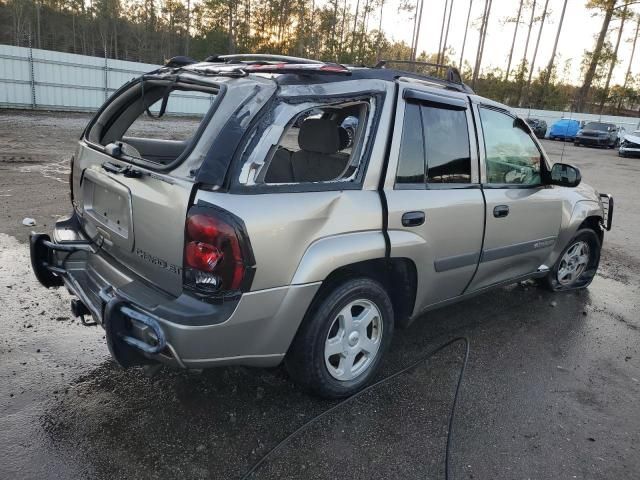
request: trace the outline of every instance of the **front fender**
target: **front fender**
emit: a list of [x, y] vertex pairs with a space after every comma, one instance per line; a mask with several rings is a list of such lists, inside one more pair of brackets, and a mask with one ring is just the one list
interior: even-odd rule
[[333, 271], [346, 265], [373, 259], [384, 258], [385, 254], [385, 240], [381, 231], [367, 231], [331, 236], [319, 239], [310, 245], [305, 252], [290, 283], [296, 285], [322, 281]]
[[602, 206], [597, 200], [580, 200], [575, 203], [569, 217], [563, 218], [562, 225], [554, 248], [549, 257], [548, 266], [554, 265], [560, 255], [569, 242], [575, 235], [580, 226], [588, 217], [597, 217], [602, 221], [604, 214]]

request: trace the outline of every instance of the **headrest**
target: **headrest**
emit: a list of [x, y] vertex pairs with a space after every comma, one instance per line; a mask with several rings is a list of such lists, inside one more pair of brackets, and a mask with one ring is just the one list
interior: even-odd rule
[[333, 154], [339, 151], [340, 140], [337, 123], [329, 119], [306, 119], [301, 125], [298, 137], [298, 143], [300, 148], [305, 151], [326, 154]]

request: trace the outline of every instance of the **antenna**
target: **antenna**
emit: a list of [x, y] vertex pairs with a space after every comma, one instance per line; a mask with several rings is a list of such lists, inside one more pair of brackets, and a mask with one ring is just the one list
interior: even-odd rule
[[[563, 161], [566, 145], [568, 129], [569, 129], [569, 123], [565, 128], [565, 134], [563, 138], [563, 142], [561, 154], [560, 163], [564, 163]], [[573, 120], [572, 116], [573, 112], [571, 109], [569, 112], [569, 120]]]

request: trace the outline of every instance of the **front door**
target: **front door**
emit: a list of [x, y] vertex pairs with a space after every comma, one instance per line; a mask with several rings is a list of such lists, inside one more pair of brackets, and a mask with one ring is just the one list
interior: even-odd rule
[[480, 120], [480, 137], [485, 139], [480, 144], [484, 159], [481, 172], [483, 190], [486, 202], [486, 230], [481, 260], [476, 274], [468, 290], [473, 291], [487, 286], [527, 275], [539, 269], [554, 247], [561, 224], [562, 205], [556, 189], [544, 185], [541, 178], [546, 167], [542, 154], [525, 125], [506, 111], [492, 107], [479, 105], [474, 109]]
[[485, 209], [479, 181], [477, 148], [468, 98], [463, 94], [448, 93], [436, 94], [421, 89], [418, 85], [401, 85], [397, 109], [394, 140], [391, 147], [385, 190], [388, 207], [388, 230], [391, 247], [391, 256], [411, 259], [416, 265], [418, 282], [414, 314], [418, 313], [425, 307], [459, 295], [465, 290], [476, 269], [481, 250]]

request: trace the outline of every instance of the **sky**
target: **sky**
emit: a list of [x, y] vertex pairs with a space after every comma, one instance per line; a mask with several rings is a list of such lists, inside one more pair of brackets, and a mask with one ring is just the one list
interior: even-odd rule
[[[580, 84], [580, 65], [584, 51], [593, 49], [601, 26], [603, 15], [592, 16], [597, 11], [585, 9], [586, 0], [569, 0], [557, 51], [556, 63], [560, 75], [567, 60], [571, 60], [571, 68], [567, 80], [575, 84]], [[494, 65], [506, 69], [515, 23], [504, 23], [506, 17], [516, 17], [520, 0], [493, 0], [482, 64], [483, 70]], [[417, 51], [437, 52], [445, 0], [424, 0], [421, 31]], [[410, 44], [413, 25], [411, 12], [398, 13], [399, 0], [390, 0], [385, 3], [382, 23], [384, 32], [394, 40], [403, 40]], [[564, 0], [549, 0], [548, 17], [543, 29], [537, 56], [534, 75], [538, 69], [546, 67], [550, 58]], [[470, 0], [454, 0], [453, 9], [447, 45], [453, 48], [457, 65], [463, 41], [466, 20]], [[473, 0], [471, 17], [464, 57], [473, 66], [479, 38], [479, 27], [485, 0]], [[631, 38], [635, 32], [635, 21], [628, 19], [624, 26], [623, 35], [618, 54], [620, 62], [614, 70], [612, 83], [622, 83], [630, 59], [632, 43], [624, 41]], [[531, 10], [526, 10], [523, 15], [518, 31], [512, 64], [517, 65], [522, 58]], [[640, 74], [640, 42], [638, 41], [631, 74]], [[539, 21], [532, 30], [528, 56], [531, 61], [539, 26]], [[615, 42], [620, 20], [615, 18], [610, 25], [609, 40]], [[542, 15], [544, 0], [537, 0], [536, 16]], [[640, 4], [628, 7], [636, 12], [640, 11]]]

